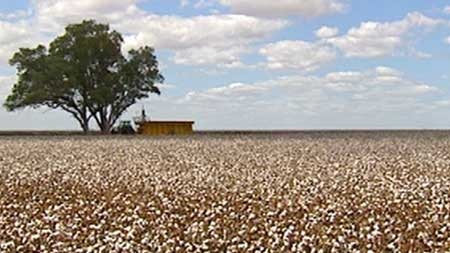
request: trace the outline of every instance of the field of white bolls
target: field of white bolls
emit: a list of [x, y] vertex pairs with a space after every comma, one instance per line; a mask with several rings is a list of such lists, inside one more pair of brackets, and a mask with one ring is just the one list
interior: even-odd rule
[[442, 132], [390, 132], [349, 133], [315, 133], [266, 135], [206, 135], [183, 138], [93, 137], [0, 137], [0, 252], [442, 252], [450, 250], [450, 135]]

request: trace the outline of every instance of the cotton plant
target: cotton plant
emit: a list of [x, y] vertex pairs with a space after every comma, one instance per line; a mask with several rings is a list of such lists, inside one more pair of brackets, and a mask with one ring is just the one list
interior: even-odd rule
[[450, 248], [450, 170], [450, 162], [446, 152], [450, 139], [425, 135], [412, 138], [379, 132], [379, 138], [349, 133], [346, 139], [328, 134], [315, 138], [304, 135], [287, 134], [274, 137], [248, 136], [197, 136], [189, 138], [122, 138], [36, 137], [2, 138], [0, 144], [0, 252], [270, 252], [420, 252], [445, 251]]

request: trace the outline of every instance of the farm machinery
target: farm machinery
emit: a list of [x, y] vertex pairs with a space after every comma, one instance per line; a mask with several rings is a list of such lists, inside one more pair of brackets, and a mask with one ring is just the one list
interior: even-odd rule
[[112, 131], [112, 134], [128, 135], [132, 135], [136, 133], [136, 132], [133, 127], [131, 123], [131, 121], [121, 121], [118, 126], [114, 127]]

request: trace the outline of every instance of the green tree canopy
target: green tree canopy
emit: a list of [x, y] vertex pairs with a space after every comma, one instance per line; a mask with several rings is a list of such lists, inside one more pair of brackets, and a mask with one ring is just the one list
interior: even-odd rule
[[158, 62], [154, 54], [154, 49], [146, 46], [135, 50], [130, 50], [125, 58], [122, 52], [123, 39], [120, 33], [111, 30], [107, 24], [99, 24], [92, 20], [88, 20], [81, 23], [67, 26], [64, 34], [51, 42], [48, 51], [42, 44], [33, 49], [21, 48], [10, 60], [11, 65], [16, 66], [18, 74], [18, 80], [4, 105], [8, 110], [12, 111], [30, 107], [35, 108], [45, 106], [54, 109], [61, 109], [71, 114], [79, 123], [86, 133], [89, 129], [89, 123], [93, 118], [103, 133], [109, 133], [116, 122], [127, 109], [141, 99], [147, 98], [150, 93], [160, 94], [160, 90], [154, 84], [165, 81], [158, 68]]

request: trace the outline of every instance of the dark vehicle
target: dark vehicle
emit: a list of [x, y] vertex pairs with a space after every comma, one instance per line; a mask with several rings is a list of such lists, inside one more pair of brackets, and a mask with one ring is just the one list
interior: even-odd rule
[[114, 127], [112, 131], [112, 134], [128, 135], [132, 135], [136, 133], [136, 132], [132, 126], [131, 121], [121, 121], [118, 126]]

